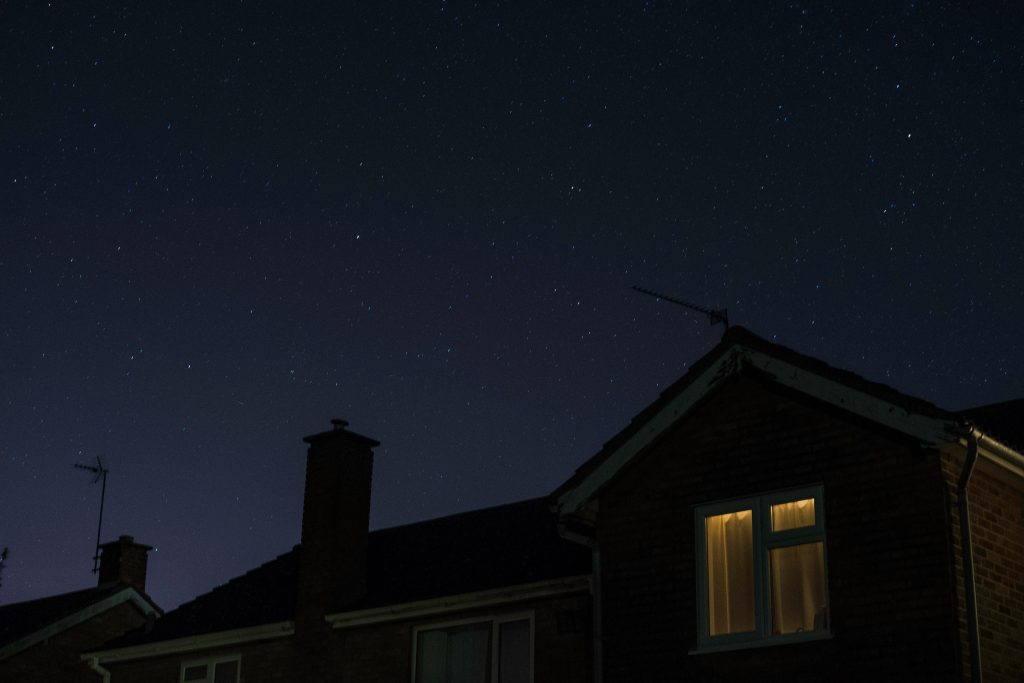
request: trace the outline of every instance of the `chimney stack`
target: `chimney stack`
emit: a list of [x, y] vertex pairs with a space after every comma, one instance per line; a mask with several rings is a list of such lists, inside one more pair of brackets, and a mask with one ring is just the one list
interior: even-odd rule
[[365, 595], [366, 588], [367, 544], [372, 476], [373, 450], [380, 442], [347, 430], [345, 420], [331, 420], [333, 429], [303, 438], [309, 446], [307, 456], [296, 621], [297, 630], [325, 628], [323, 618], [327, 611]]
[[145, 592], [148, 553], [152, 548], [146, 545], [135, 543], [133, 537], [129, 535], [121, 535], [118, 540], [104, 544], [100, 546], [101, 551], [99, 571], [99, 584], [117, 582], [134, 587], [141, 592]]

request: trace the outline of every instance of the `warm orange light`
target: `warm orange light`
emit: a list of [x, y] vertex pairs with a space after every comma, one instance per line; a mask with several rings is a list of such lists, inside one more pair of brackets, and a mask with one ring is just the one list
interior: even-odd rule
[[774, 532], [815, 525], [815, 507], [813, 497], [771, 506], [772, 528]]

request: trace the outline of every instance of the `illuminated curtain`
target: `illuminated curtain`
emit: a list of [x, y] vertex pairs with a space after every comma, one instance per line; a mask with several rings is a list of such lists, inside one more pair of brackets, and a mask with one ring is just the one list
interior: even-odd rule
[[772, 549], [770, 554], [773, 613], [773, 633], [780, 634], [814, 630], [825, 628], [825, 589], [823, 543], [817, 542]]
[[749, 509], [725, 514], [705, 517], [706, 533], [709, 634], [713, 636], [755, 630], [754, 573], [752, 513]]
[[815, 525], [815, 507], [814, 498], [810, 498], [771, 506], [772, 530], [776, 532]]

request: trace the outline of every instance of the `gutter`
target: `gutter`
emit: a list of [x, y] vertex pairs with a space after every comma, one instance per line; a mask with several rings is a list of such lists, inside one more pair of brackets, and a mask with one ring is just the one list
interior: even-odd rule
[[94, 659], [98, 662], [112, 663], [164, 655], [181, 653], [290, 636], [294, 635], [294, 622], [288, 621], [184, 637], [175, 639], [113, 649], [89, 652], [83, 655], [83, 659]]
[[971, 683], [982, 683], [982, 674], [974, 566], [968, 494], [968, 487], [978, 459], [978, 443], [980, 434], [974, 427], [970, 427], [967, 436], [967, 454], [957, 489], [960, 523], [960, 530], [965, 593], [966, 615], [971, 661]]
[[1004, 444], [981, 432], [975, 427], [970, 427], [977, 440], [979, 451], [979, 455], [991, 461], [1006, 470], [1024, 479], [1024, 455]]
[[514, 586], [454, 595], [386, 606], [336, 613], [325, 616], [325, 621], [336, 629], [435, 615], [528, 600], [588, 591], [591, 583], [590, 575], [581, 575]]
[[110, 683], [111, 672], [99, 664], [99, 657], [95, 656], [83, 656], [82, 659], [85, 660], [90, 669], [101, 675], [104, 683]]

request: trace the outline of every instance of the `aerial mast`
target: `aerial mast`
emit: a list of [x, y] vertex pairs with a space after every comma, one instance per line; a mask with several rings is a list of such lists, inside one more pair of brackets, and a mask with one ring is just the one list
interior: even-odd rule
[[95, 552], [93, 558], [93, 573], [98, 572], [99, 565], [101, 534], [105, 499], [105, 492], [107, 477], [109, 470], [104, 467], [100, 458], [97, 456], [95, 465], [74, 464], [74, 468], [88, 471], [96, 475], [92, 483], [102, 482], [101, 489], [101, 495]]
[[728, 330], [729, 325], [727, 309], [710, 309], [638, 286], [632, 286], [633, 290], [685, 307], [708, 316], [711, 325], [719, 323], [724, 325], [725, 330]]

